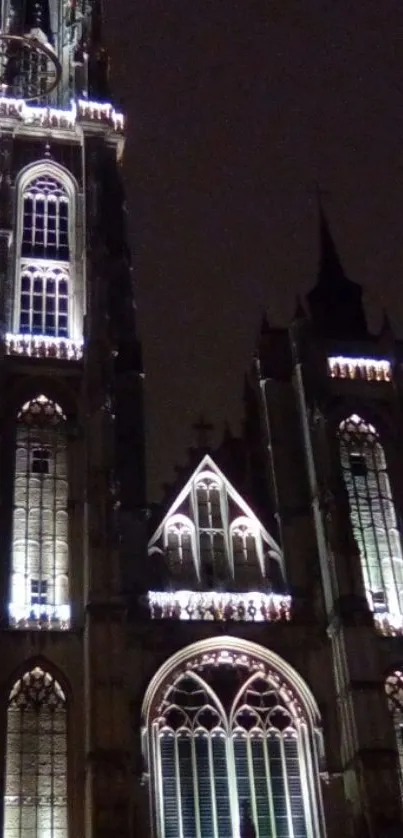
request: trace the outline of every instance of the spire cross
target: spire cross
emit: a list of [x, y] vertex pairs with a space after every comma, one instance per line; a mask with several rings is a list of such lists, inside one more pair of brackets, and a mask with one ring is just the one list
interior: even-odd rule
[[206, 421], [204, 416], [205, 415], [201, 414], [198, 421], [191, 426], [196, 433], [196, 439], [197, 447], [202, 448], [208, 448], [210, 440], [209, 439], [210, 435], [214, 428], [212, 424]]

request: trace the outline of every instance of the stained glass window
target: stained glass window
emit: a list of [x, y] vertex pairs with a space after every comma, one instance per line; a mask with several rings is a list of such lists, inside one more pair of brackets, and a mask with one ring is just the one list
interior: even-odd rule
[[64, 693], [59, 683], [47, 672], [38, 666], [26, 673], [14, 684], [9, 697], [7, 716], [7, 729], [4, 808], [4, 838], [67, 838], [67, 757], [66, 702]]
[[68, 598], [68, 498], [66, 420], [61, 408], [45, 396], [41, 395], [22, 406], [17, 422], [14, 497], [10, 618], [13, 624], [23, 627], [68, 627], [70, 612]]
[[228, 838], [248, 834], [260, 838], [312, 838], [320, 833], [315, 812], [315, 747], [310, 737], [309, 727], [290, 688], [261, 665], [254, 669], [247, 660], [239, 658], [237, 665], [209, 662], [206, 654], [193, 668], [188, 664], [166, 689], [156, 717], [152, 723], [156, 771], [155, 782], [156, 802], [160, 827], [160, 838]]
[[403, 614], [403, 556], [384, 450], [377, 430], [362, 418], [354, 414], [340, 424], [339, 431], [340, 449], [342, 470], [349, 499], [351, 521], [355, 538], [359, 549], [365, 589], [370, 607], [378, 615], [387, 614], [400, 619]]

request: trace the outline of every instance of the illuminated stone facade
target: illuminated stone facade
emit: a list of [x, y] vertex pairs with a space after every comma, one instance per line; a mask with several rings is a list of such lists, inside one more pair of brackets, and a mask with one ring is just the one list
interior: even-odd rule
[[263, 323], [257, 354], [246, 387], [243, 438], [227, 437], [215, 452], [197, 445], [159, 510], [146, 506], [141, 352], [134, 319], [133, 280], [125, 231], [120, 165], [124, 142], [124, 118], [108, 100], [105, 50], [99, 40], [97, 0], [5, 1], [2, 6], [0, 49], [0, 470], [1, 610], [0, 638], [2, 721], [0, 733], [4, 838], [269, 838], [390, 838], [401, 833], [403, 689], [403, 565], [401, 541], [403, 456], [400, 449], [403, 351], [386, 327], [377, 339], [367, 333], [359, 289], [345, 278], [322, 217], [320, 273], [308, 298], [308, 315], [299, 309], [289, 329], [277, 330]]

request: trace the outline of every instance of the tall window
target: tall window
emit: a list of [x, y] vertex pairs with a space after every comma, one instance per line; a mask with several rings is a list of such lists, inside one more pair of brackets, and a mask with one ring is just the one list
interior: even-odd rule
[[70, 336], [71, 328], [71, 314], [72, 282], [70, 261], [71, 257], [71, 243], [69, 239], [69, 213], [71, 200], [64, 184], [51, 174], [40, 174], [26, 185], [21, 197], [22, 207], [21, 231], [20, 235], [17, 284], [19, 291], [16, 307], [15, 329], [22, 334], [66, 338]]
[[222, 644], [219, 651], [202, 653], [174, 668], [153, 699], [151, 706], [150, 730], [155, 799], [159, 838], [236, 838], [240, 835], [253, 835], [257, 838], [301, 838], [319, 836], [322, 832], [319, 822], [319, 779], [315, 735], [299, 697], [281, 674], [255, 656], [229, 653], [221, 639], [216, 645]]
[[60, 407], [45, 396], [40, 395], [23, 406], [18, 416], [14, 492], [11, 593], [10, 617], [13, 625], [39, 627], [68, 627], [70, 612], [68, 601], [68, 497], [66, 419]]
[[397, 748], [399, 761], [401, 790], [403, 795], [403, 672], [400, 670], [396, 670], [387, 677], [385, 684], [385, 688], [389, 710], [392, 716], [395, 731]]
[[61, 686], [50, 674], [39, 667], [35, 667], [20, 678], [14, 685], [8, 698], [4, 814], [4, 838], [67, 838], [67, 747], [66, 724], [66, 700]]
[[353, 415], [341, 423], [339, 430], [341, 461], [342, 468], [349, 499], [351, 521], [355, 538], [359, 549], [365, 588], [370, 607], [376, 615], [389, 614], [392, 620], [400, 622], [403, 614], [403, 560], [401, 544], [384, 451], [376, 429], [357, 415]]
[[175, 580], [180, 578], [182, 582], [186, 580], [191, 581], [195, 572], [195, 567], [193, 553], [191, 522], [177, 518], [170, 521], [167, 530], [167, 557], [169, 568]]

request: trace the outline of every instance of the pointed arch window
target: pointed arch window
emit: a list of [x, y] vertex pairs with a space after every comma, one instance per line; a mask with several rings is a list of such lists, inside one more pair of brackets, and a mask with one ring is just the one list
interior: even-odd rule
[[339, 429], [340, 452], [342, 469], [349, 500], [351, 521], [354, 535], [359, 549], [365, 589], [370, 608], [381, 620], [383, 615], [388, 615], [393, 623], [400, 623], [403, 615], [403, 557], [400, 536], [397, 526], [396, 515], [384, 451], [378, 432], [371, 424], [354, 414], [340, 424]]
[[75, 239], [76, 191], [72, 181], [61, 169], [50, 163], [36, 167], [22, 178], [19, 191], [16, 275], [13, 323], [13, 332], [20, 335], [41, 336], [49, 338], [80, 339], [77, 327], [76, 294], [74, 293], [75, 271]]
[[43, 627], [68, 628], [70, 617], [68, 571], [68, 495], [66, 418], [60, 406], [42, 394], [25, 404], [20, 411], [17, 420], [14, 490], [10, 618], [13, 625], [24, 627]]
[[166, 554], [169, 567], [175, 580], [180, 579], [181, 582], [194, 580], [196, 567], [195, 556], [195, 535], [193, 523], [183, 515], [178, 515], [172, 517], [167, 523], [164, 537], [166, 544]]
[[400, 670], [395, 670], [388, 675], [385, 684], [385, 688], [389, 710], [391, 714], [393, 721], [395, 733], [399, 764], [401, 789], [403, 797], [403, 672]]
[[[234, 575], [236, 586], [248, 590], [254, 585], [257, 586], [260, 577], [263, 582], [262, 564], [263, 566], [263, 554], [261, 542], [259, 534], [251, 522], [245, 517], [240, 517], [232, 522], [230, 528], [230, 533], [232, 541], [232, 549], [234, 569]], [[271, 582], [271, 576], [268, 574], [266, 582]]]
[[42, 838], [47, 835], [56, 838], [67, 838], [67, 748], [66, 697], [60, 685], [51, 674], [36, 666], [16, 681], [9, 695], [7, 714], [7, 726], [4, 813], [4, 838]]
[[249, 834], [259, 838], [312, 838], [321, 835], [319, 798], [318, 739], [303, 711], [298, 697], [279, 674], [247, 655], [232, 655], [222, 652], [199, 655], [193, 663], [188, 660], [159, 694], [151, 720], [150, 736], [156, 812], [159, 838], [238, 838]]
[[198, 521], [200, 529], [223, 529], [221, 505], [221, 486], [215, 475], [205, 475], [199, 479], [196, 486], [198, 513]]

